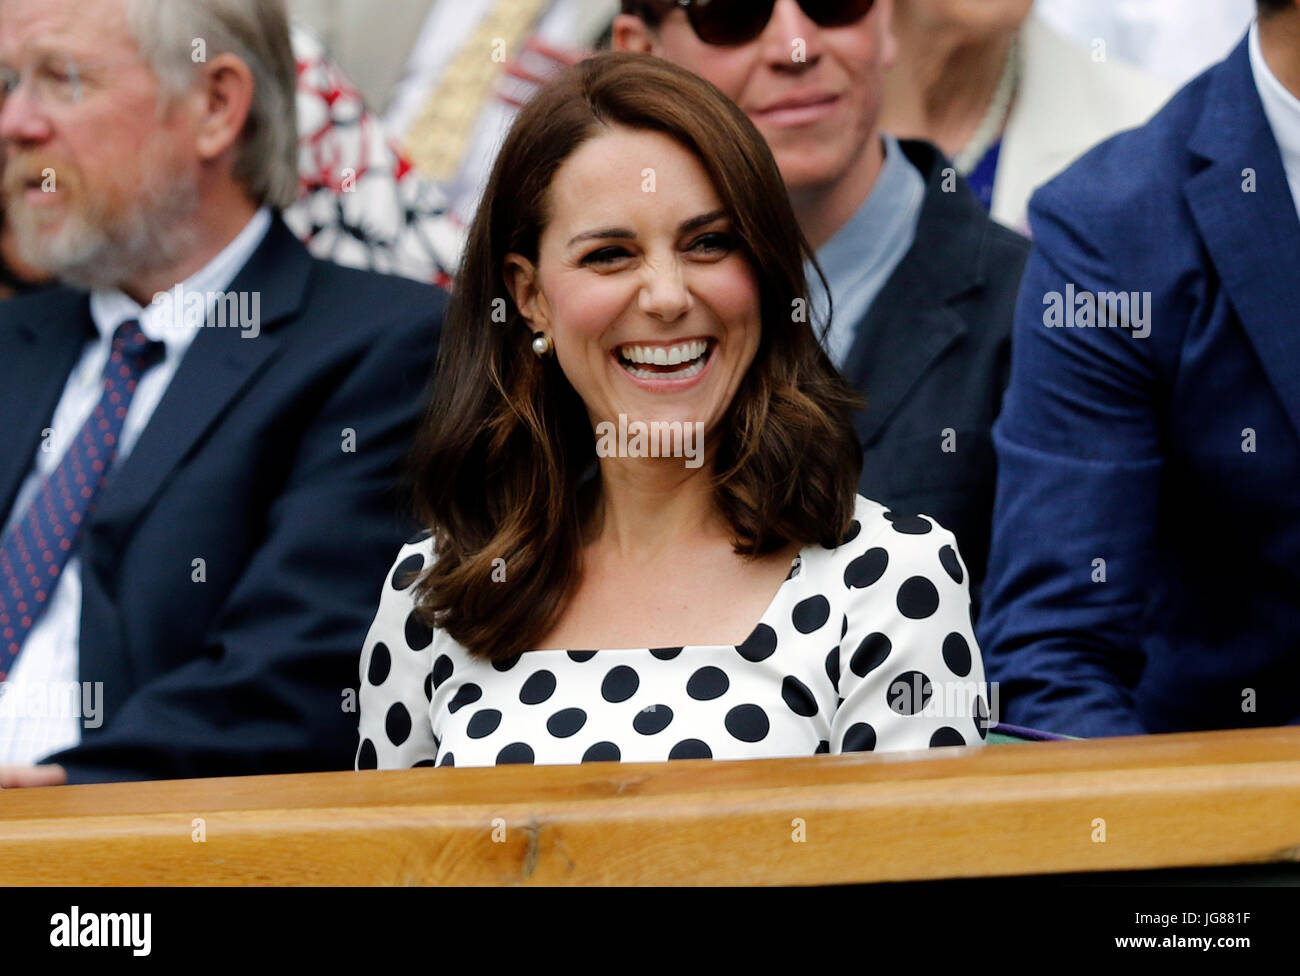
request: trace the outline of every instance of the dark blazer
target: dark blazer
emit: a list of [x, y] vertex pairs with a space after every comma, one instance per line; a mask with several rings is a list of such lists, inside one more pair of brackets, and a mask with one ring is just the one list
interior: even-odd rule
[[[1182, 90], [1146, 126], [1106, 141], [1035, 195], [1030, 210], [1035, 243], [1016, 316], [1012, 382], [995, 435], [1000, 467], [994, 539], [980, 640], [1006, 721], [1086, 736], [1291, 724], [1300, 720], [1300, 227], [1275, 139], [1265, 119], [1245, 44]], [[1106, 328], [1045, 327], [1046, 301], [1072, 284], [1077, 292], [1125, 291], [1150, 293], [1149, 335], [1137, 320]]]
[[996, 470], [990, 434], [1009, 374], [1009, 344], [1017, 291], [1029, 249], [1026, 239], [994, 222], [936, 147], [921, 141], [900, 141], [904, 153], [925, 177], [926, 189], [913, 245], [890, 277], [858, 327], [843, 373], [869, 402], [854, 420], [865, 452], [860, 493], [905, 514], [926, 513], [955, 534], [962, 557], [970, 571], [972, 599], [977, 605], [988, 549]]
[[[412, 434], [432, 365], [444, 300], [432, 287], [315, 261], [277, 217], [268, 235], [228, 290], [261, 293], [261, 335], [245, 338], [234, 328], [205, 328], [196, 336], [134, 449], [107, 481], [78, 542], [84, 592], [80, 624], [80, 680], [103, 683], [102, 726], [83, 729], [82, 744], [47, 759], [67, 768], [70, 782], [211, 776], [352, 768], [356, 737], [355, 689], [359, 655], [392, 554], [413, 531], [400, 515], [393, 483]], [[94, 332], [86, 293], [60, 288], [0, 305], [0, 513], [9, 511], [74, 364]], [[206, 581], [195, 582], [195, 559], [203, 559]]]

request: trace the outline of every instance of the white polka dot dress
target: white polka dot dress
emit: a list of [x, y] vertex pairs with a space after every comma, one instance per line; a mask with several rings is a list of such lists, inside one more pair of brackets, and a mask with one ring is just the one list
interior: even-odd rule
[[388, 578], [360, 660], [358, 769], [428, 766], [487, 766], [512, 763], [565, 764], [598, 761], [648, 762], [682, 758], [740, 759], [983, 744], [989, 719], [982, 661], [972, 632], [967, 576], [951, 534], [925, 516], [898, 516], [859, 496], [849, 537], [838, 549], [806, 546], [750, 636], [739, 646], [530, 651], [493, 664], [473, 657], [446, 633], [422, 624], [414, 614], [413, 580], [433, 557], [431, 539], [404, 546]]

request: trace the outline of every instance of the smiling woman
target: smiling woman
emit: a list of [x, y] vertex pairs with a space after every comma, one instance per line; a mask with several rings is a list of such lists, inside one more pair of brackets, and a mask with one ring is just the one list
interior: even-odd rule
[[[926, 518], [901, 518], [854, 494], [862, 456], [849, 418], [857, 398], [832, 368], [808, 319], [804, 261], [810, 257], [771, 153], [749, 119], [706, 81], [653, 56], [614, 53], [593, 58], [541, 91], [518, 118], [501, 151], [471, 232], [443, 336], [434, 394], [413, 458], [414, 499], [428, 533], [401, 550], [362, 656], [360, 767], [766, 756], [979, 743], [988, 713], [980, 659], [971, 632], [965, 573], [950, 535]], [[702, 453], [635, 449], [613, 430], [703, 435]]]

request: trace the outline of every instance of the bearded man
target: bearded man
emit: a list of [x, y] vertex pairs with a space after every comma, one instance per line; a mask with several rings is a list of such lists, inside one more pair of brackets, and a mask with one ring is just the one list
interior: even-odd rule
[[[281, 0], [3, 0], [0, 4], [0, 137], [5, 147], [4, 212], [21, 260], [65, 284], [0, 305], [0, 759], [0, 786], [351, 768], [357, 722], [348, 705], [357, 659], [388, 555], [409, 533], [394, 508], [392, 487], [434, 358], [443, 300], [434, 288], [314, 261], [278, 215], [296, 196], [295, 66]], [[221, 328], [233, 307], [241, 329]]]

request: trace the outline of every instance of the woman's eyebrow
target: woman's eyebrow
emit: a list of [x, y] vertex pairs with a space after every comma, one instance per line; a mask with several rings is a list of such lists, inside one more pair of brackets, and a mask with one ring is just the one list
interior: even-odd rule
[[[588, 240], [634, 239], [638, 236], [635, 231], [625, 228], [604, 228], [580, 233], [569, 240], [566, 246], [571, 246], [577, 243]], [[687, 219], [680, 224], [678, 228], [679, 234], [684, 234], [700, 227], [705, 226], [728, 215], [725, 210], [717, 210]]]
[[727, 211], [719, 209], [709, 213], [703, 214], [687, 220], [680, 224], [678, 229], [679, 233], [683, 234], [707, 225], [714, 222], [719, 219], [727, 216]]
[[567, 246], [586, 240], [633, 239], [637, 236], [634, 230], [623, 228], [607, 228], [597, 230], [587, 231], [579, 234], [570, 239]]

